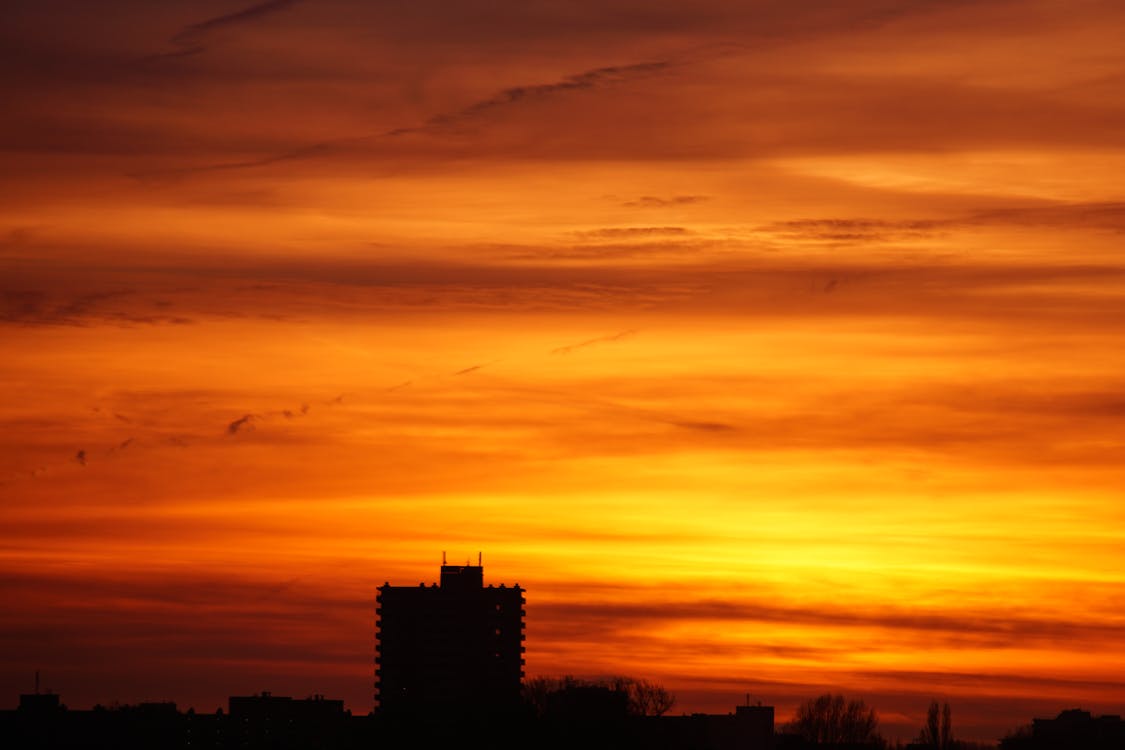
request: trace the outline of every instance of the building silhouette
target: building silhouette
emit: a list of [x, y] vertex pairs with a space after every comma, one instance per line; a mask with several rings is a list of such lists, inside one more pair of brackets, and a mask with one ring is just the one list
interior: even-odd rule
[[295, 699], [285, 696], [275, 696], [270, 691], [251, 696], [230, 696], [224, 739], [228, 746], [244, 748], [256, 748], [316, 750], [343, 746], [348, 736], [348, 723], [350, 716], [345, 710], [342, 700], [327, 699], [320, 694], [304, 699]]
[[483, 585], [483, 565], [441, 565], [440, 583], [407, 587], [385, 584], [378, 589], [376, 609], [377, 638], [375, 680], [379, 710], [386, 715], [410, 715], [493, 714], [516, 710], [520, 703], [524, 658], [524, 590], [519, 586]]
[[1095, 750], [1110, 749], [1119, 750], [1125, 746], [1125, 723], [1120, 716], [1114, 715], [1093, 716], [1090, 712], [1078, 709], [1063, 710], [1055, 719], [1034, 719], [1032, 725], [1032, 746], [1036, 748], [1052, 748], [1052, 750]]
[[696, 713], [680, 716], [642, 717], [634, 736], [634, 746], [654, 750], [771, 750], [774, 746], [774, 706], [759, 706], [739, 705], [732, 714], [708, 714]]

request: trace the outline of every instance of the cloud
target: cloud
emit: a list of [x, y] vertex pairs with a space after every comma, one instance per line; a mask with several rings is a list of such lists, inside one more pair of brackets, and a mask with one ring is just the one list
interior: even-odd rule
[[303, 403], [299, 409], [282, 409], [280, 414], [287, 419], [293, 419], [300, 416], [306, 416], [309, 412], [310, 408], [307, 403]]
[[708, 259], [709, 252], [721, 247], [721, 243], [710, 240], [688, 240], [668, 239], [647, 241], [638, 237], [633, 239], [579, 244], [568, 247], [536, 246], [518, 249], [504, 257], [508, 260], [536, 260], [549, 263], [560, 261], [583, 261], [606, 264], [617, 262], [624, 263], [635, 263], [639, 261], [649, 261], [654, 268], [662, 260]]
[[583, 230], [572, 232], [573, 235], [584, 239], [625, 239], [637, 237], [644, 238], [655, 236], [683, 236], [691, 233], [686, 228], [675, 226], [664, 226], [662, 227], [611, 227], [592, 230]]
[[550, 353], [558, 355], [565, 355], [581, 349], [600, 344], [624, 340], [636, 334], [638, 330], [630, 329], [613, 334], [586, 340], [581, 342], [552, 349]]
[[236, 435], [243, 427], [252, 428], [252, 424], [258, 417], [252, 414], [246, 414], [241, 417], [229, 423], [227, 427], [227, 434], [232, 435]]
[[50, 293], [41, 289], [0, 289], [0, 323], [14, 323], [24, 325], [86, 326], [98, 321], [121, 326], [146, 325], [188, 325], [195, 321], [183, 315], [153, 314], [146, 311], [146, 302], [140, 299], [136, 290], [123, 290], [80, 292], [59, 291]]
[[209, 35], [222, 29], [244, 25], [287, 9], [301, 2], [301, 0], [269, 0], [228, 14], [210, 18], [185, 26], [172, 36], [170, 42], [179, 49], [142, 58], [142, 62], [148, 62], [193, 56], [203, 53], [206, 49], [204, 43]]
[[594, 89], [661, 72], [673, 66], [672, 61], [654, 61], [616, 66], [606, 66], [567, 76], [555, 82], [514, 87], [503, 90], [492, 96], [459, 109], [431, 116], [420, 125], [394, 128], [370, 135], [337, 138], [262, 157], [179, 169], [150, 170], [131, 174], [135, 179], [146, 180], [174, 177], [195, 173], [245, 169], [339, 153], [349, 149], [371, 144], [375, 141], [417, 134], [434, 134], [454, 131], [459, 127], [497, 111], [520, 104], [543, 99], [561, 93]]
[[1055, 202], [1045, 201], [1034, 205], [1018, 206], [982, 210], [944, 219], [917, 219], [891, 220], [864, 218], [809, 218], [775, 222], [761, 226], [758, 230], [796, 239], [836, 241], [882, 241], [908, 239], [932, 236], [942, 231], [975, 226], [1046, 226], [1064, 228], [1093, 228], [1125, 232], [1125, 202]]
[[758, 230], [788, 238], [833, 242], [876, 241], [889, 241], [930, 237], [942, 226], [949, 226], [950, 222], [931, 220], [892, 220], [827, 218], [823, 219], [802, 219], [776, 222], [763, 226]]
[[710, 432], [727, 432], [735, 430], [734, 426], [730, 424], [718, 422], [698, 421], [675, 421], [670, 423], [678, 427], [691, 430]]
[[536, 606], [537, 616], [568, 623], [567, 627], [581, 630], [610, 628], [619, 632], [650, 628], [657, 622], [699, 621], [752, 623], [756, 622], [817, 627], [875, 629], [913, 633], [918, 637], [935, 638], [953, 648], [974, 648], [1015, 649], [1034, 646], [1063, 646], [1083, 642], [1113, 642], [1125, 637], [1125, 622], [1085, 621], [1010, 612], [934, 612], [880, 608], [847, 608], [788, 606], [759, 601], [700, 600], [677, 601], [545, 603]]
[[[300, 407], [296, 409], [287, 408], [259, 413], [248, 413], [228, 424], [226, 430], [227, 435], [234, 435], [245, 429], [252, 429], [256, 423], [267, 421], [280, 417], [286, 420], [291, 420], [308, 415], [310, 408], [308, 403], [302, 403]], [[339, 396], [326, 403], [330, 405], [342, 403], [343, 396]]]
[[81, 319], [90, 315], [101, 307], [101, 303], [134, 294], [131, 290], [123, 291], [92, 292], [78, 295], [62, 300], [52, 300], [43, 290], [6, 290], [0, 293], [0, 321], [15, 322], [39, 322], [69, 324], [80, 324]]
[[[635, 311], [676, 308], [691, 313], [722, 311], [769, 318], [837, 316], [842, 308], [883, 320], [939, 318], [998, 328], [1042, 321], [1053, 329], [1098, 315], [1115, 316], [1117, 300], [1108, 292], [1125, 277], [1124, 270], [1107, 259], [1048, 258], [879, 255], [806, 259], [757, 251], [753, 242], [697, 243], [670, 238], [663, 242], [591, 243], [579, 253], [555, 252], [563, 245], [462, 245], [461, 258], [410, 263], [374, 258], [202, 258], [134, 272], [70, 267], [61, 261], [46, 267], [31, 283], [13, 273], [9, 288], [0, 292], [0, 321], [23, 326], [185, 326], [184, 337], [200, 332], [210, 321], [238, 319], [284, 324], [270, 317], [281, 309], [292, 318], [354, 319], [388, 310], [414, 315], [442, 311]], [[187, 279], [206, 279], [208, 283], [172, 290]], [[102, 294], [115, 288], [145, 292]], [[159, 303], [174, 300], [173, 314]], [[502, 262], [519, 256], [521, 263]]]
[[210, 18], [200, 22], [186, 26], [173, 37], [173, 41], [177, 43], [187, 43], [198, 41], [199, 37], [215, 30], [232, 26], [240, 25], [291, 7], [297, 4], [301, 0], [269, 0], [228, 14]]
[[606, 66], [567, 76], [556, 82], [507, 88], [487, 99], [482, 100], [458, 110], [433, 116], [421, 126], [391, 130], [383, 135], [394, 137], [414, 133], [439, 131], [452, 128], [497, 109], [565, 92], [587, 90], [665, 71], [673, 64], [669, 61], [652, 61], [619, 66]]
[[680, 206], [696, 204], [710, 200], [710, 196], [698, 195], [676, 195], [667, 197], [647, 196], [641, 196], [635, 199], [620, 204], [625, 207], [636, 208], [663, 208], [675, 206]]
[[964, 220], [965, 224], [990, 224], [1032, 226], [1087, 227], [1125, 232], [1125, 202], [1073, 202], [986, 210], [974, 214]]

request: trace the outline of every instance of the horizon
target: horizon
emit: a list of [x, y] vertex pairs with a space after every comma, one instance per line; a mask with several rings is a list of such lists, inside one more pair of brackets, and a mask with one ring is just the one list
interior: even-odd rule
[[829, 691], [862, 698], [905, 736], [934, 699], [952, 704], [957, 735], [985, 741], [1065, 708], [1125, 714], [1125, 441], [1125, 259], [1125, 99], [1124, 6], [1107, 0], [947, 3], [864, 0], [546, 3], [499, 1], [214, 0], [162, 2], [14, 2], [0, 23], [6, 116], [0, 124], [0, 509], [0, 693], [17, 696], [36, 669], [74, 705], [163, 697], [199, 707], [259, 691], [336, 696], [359, 713], [370, 694], [375, 586], [436, 579], [437, 555], [483, 555], [489, 579], [527, 588], [527, 675], [638, 675], [663, 684], [692, 709], [725, 713], [750, 693], [787, 715], [799, 701]]
[[[785, 684], [772, 685], [750, 680], [744, 683], [748, 690], [740, 696], [721, 689], [672, 691], [676, 701], [666, 715], [675, 716], [699, 713], [724, 715], [733, 713], [738, 705], [760, 704], [777, 708], [777, 729], [782, 732], [799, 704], [826, 693], [843, 694], [846, 698], [862, 700], [879, 715], [880, 732], [889, 742], [909, 742], [919, 734], [929, 705], [922, 689], [906, 694], [877, 694], [883, 703], [877, 702], [872, 695], [851, 691], [839, 685], [825, 685], [817, 692], [805, 692]], [[190, 709], [198, 713], [226, 712], [228, 699], [236, 696], [269, 694], [300, 699], [318, 696], [343, 701], [345, 709], [355, 715], [364, 715], [379, 710], [368, 701], [365, 709], [363, 700], [325, 693], [316, 689], [301, 689], [298, 684], [310, 684], [307, 676], [303, 679], [289, 678], [285, 689], [279, 690], [269, 684], [223, 696], [213, 708], [194, 702], [185, 704], [169, 692], [158, 692], [126, 698], [96, 699], [82, 705], [67, 701], [65, 693], [48, 686], [20, 693], [55, 694], [66, 707], [72, 710], [89, 710], [99, 707], [111, 708], [146, 703], [174, 703], [181, 713]], [[1089, 711], [1094, 715], [1116, 715], [1110, 710], [1092, 710], [1089, 705], [1072, 705], [1062, 698], [1062, 702], [1046, 700], [1036, 702], [1040, 712], [1028, 716], [997, 736], [976, 735], [981, 730], [972, 724], [965, 726], [960, 709], [968, 709], [971, 717], [975, 707], [967, 700], [963, 706], [953, 705], [954, 728], [957, 739], [978, 742], [996, 742], [1003, 736], [1031, 723], [1032, 719], [1051, 718], [1065, 710], [1078, 709]], [[556, 674], [528, 674], [526, 679], [574, 677], [580, 679], [601, 680], [621, 676], [621, 673], [583, 671], [580, 664], [574, 663], [575, 668]], [[526, 596], [528, 588], [518, 583], [490, 582], [486, 577], [484, 586], [519, 586]], [[421, 579], [417, 585], [427, 587], [436, 584], [436, 579]], [[650, 674], [637, 673], [624, 676], [651, 680]], [[784, 696], [780, 704], [770, 698], [774, 695]], [[393, 585], [411, 588], [415, 584], [406, 582]], [[534, 644], [530, 644], [527, 655], [534, 654]], [[750, 692], [748, 686], [752, 686], [765, 692]], [[38, 684], [41, 674], [37, 671], [34, 676]], [[471, 559], [466, 557], [465, 566], [471, 566]], [[374, 622], [374, 603], [372, 599], [372, 622]], [[444, 552], [440, 567], [446, 565]], [[250, 684], [244, 679], [241, 684]]]

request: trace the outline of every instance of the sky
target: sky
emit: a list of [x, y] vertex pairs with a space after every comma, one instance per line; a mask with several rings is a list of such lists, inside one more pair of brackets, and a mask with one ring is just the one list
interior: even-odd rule
[[41, 678], [72, 707], [166, 699], [210, 712], [237, 693], [328, 694], [360, 714], [372, 709], [375, 586], [436, 581], [443, 550], [453, 563], [483, 553], [486, 581], [527, 588], [527, 675], [634, 675], [662, 683], [678, 696], [676, 711], [726, 712], [749, 697], [776, 706], [780, 723], [806, 698], [839, 691], [876, 707], [888, 736], [910, 739], [934, 698], [952, 704], [955, 734], [985, 740], [1070, 707], [1125, 714], [1125, 258], [1124, 5], [1106, 0], [785, 1], [329, 0], [10, 0], [0, 16], [0, 600], [0, 704], [10, 707]]

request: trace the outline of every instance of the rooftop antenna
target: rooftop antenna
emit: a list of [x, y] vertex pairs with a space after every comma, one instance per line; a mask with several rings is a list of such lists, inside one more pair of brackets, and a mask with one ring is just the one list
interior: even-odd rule
[[36, 669], [35, 676], [35, 693], [37, 696], [40, 692], [40, 671]]
[[447, 564], [446, 551], [443, 550], [442, 555], [442, 565], [444, 566]]
[[482, 554], [479, 550], [478, 553], [478, 567], [482, 567]]

